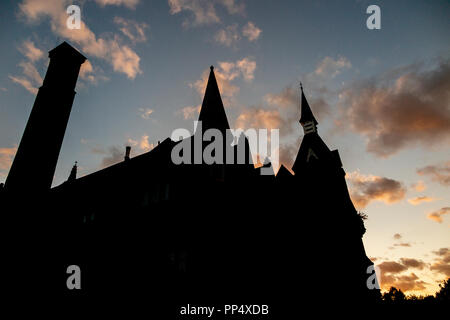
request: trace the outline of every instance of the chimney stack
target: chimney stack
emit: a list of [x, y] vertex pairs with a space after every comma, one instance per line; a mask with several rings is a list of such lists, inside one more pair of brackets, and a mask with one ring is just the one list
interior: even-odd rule
[[131, 146], [126, 146], [126, 151], [124, 159], [126, 161], [130, 160], [130, 156]]
[[34, 104], [5, 184], [5, 190], [24, 194], [45, 192], [50, 189], [70, 114], [75, 95], [75, 88], [81, 64], [85, 61], [85, 57], [67, 43], [64, 42], [49, 52], [50, 62], [43, 83], [36, 96]]

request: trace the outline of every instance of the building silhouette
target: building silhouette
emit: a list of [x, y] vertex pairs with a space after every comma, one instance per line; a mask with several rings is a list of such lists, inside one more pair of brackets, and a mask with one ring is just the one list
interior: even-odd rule
[[[24, 240], [20, 244], [22, 261], [29, 259], [40, 259], [43, 273], [42, 288], [69, 296], [101, 297], [122, 295], [143, 297], [151, 296], [155, 305], [201, 302], [216, 303], [233, 303], [237, 301], [272, 304], [279, 314], [296, 314], [299, 305], [308, 305], [310, 301], [367, 302], [376, 301], [379, 290], [369, 290], [366, 283], [369, 276], [366, 269], [373, 264], [366, 256], [362, 239], [365, 230], [363, 222], [352, 204], [345, 181], [345, 173], [337, 150], [330, 151], [318, 133], [318, 125], [302, 89], [300, 123], [303, 128], [304, 136], [291, 173], [282, 165], [277, 175], [262, 175], [252, 162], [247, 138], [242, 134], [233, 148], [245, 147], [246, 162], [230, 164], [174, 164], [170, 157], [174, 147], [191, 139], [193, 161], [196, 135], [212, 128], [224, 133], [229, 127], [213, 68], [210, 73], [199, 117], [203, 129], [182, 141], [164, 140], [149, 152], [130, 158], [130, 147], [125, 150], [124, 161], [77, 179], [77, 163], [72, 169], [66, 182], [50, 189], [55, 166], [74, 96], [74, 88], [80, 65], [85, 58], [65, 42], [50, 52], [51, 62], [43, 85], [40, 90], [4, 189], [1, 193], [2, 200], [9, 203], [9, 216], [22, 212], [12, 223], [26, 237], [34, 236], [37, 244]], [[73, 264], [79, 265], [82, 271], [82, 289], [70, 291], [66, 287], [66, 267]], [[55, 133], [41, 159], [35, 157], [36, 142], [50, 132]], [[35, 190], [39, 197], [27, 196], [28, 201], [23, 201], [22, 190]], [[21, 264], [12, 267], [26, 273]]]

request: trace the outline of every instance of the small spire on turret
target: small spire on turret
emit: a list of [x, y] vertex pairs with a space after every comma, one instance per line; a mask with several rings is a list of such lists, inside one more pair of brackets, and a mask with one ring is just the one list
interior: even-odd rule
[[313, 114], [304, 94], [303, 87], [302, 83], [300, 81], [301, 97], [301, 117], [299, 121], [303, 128], [305, 134], [318, 131], [317, 130], [317, 125], [318, 123]]

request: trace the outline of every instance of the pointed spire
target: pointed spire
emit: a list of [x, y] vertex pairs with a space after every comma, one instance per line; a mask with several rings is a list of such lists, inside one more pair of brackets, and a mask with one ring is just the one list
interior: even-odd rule
[[76, 180], [77, 170], [77, 161], [75, 161], [75, 163], [71, 170], [69, 177], [67, 181], [72, 181]]
[[313, 114], [304, 94], [302, 83], [300, 81], [301, 97], [301, 117], [299, 121], [303, 128], [305, 134], [312, 132], [316, 132], [316, 127], [318, 123]]
[[230, 128], [224, 108], [216, 79], [214, 72], [214, 67], [210, 66], [210, 72], [208, 82], [206, 88], [204, 97], [199, 117], [199, 121], [202, 121], [202, 128], [204, 131], [211, 128], [215, 128], [224, 131]]

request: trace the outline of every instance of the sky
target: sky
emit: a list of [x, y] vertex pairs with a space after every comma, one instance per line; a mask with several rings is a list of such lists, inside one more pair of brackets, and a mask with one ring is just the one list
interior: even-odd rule
[[[73, 163], [78, 160], [78, 175], [82, 176], [123, 160], [126, 145], [132, 145], [132, 156], [147, 152], [179, 127], [192, 131], [202, 100], [210, 65], [214, 67], [231, 127], [280, 129], [280, 162], [290, 168], [297, 153], [303, 134], [299, 121], [299, 81], [303, 83], [305, 94], [318, 122], [318, 132], [331, 149], [338, 149], [347, 174], [346, 179], [355, 207], [368, 215], [364, 240], [366, 253], [382, 271], [381, 283], [383, 290], [393, 285], [410, 294], [434, 294], [440, 281], [450, 277], [450, 30], [450, 3], [446, 1], [360, 1], [179, 0], [93, 0], [77, 1], [55, 0], [1, 1], [0, 8], [0, 50], [2, 57], [0, 68], [0, 183], [5, 180], [49, 61], [47, 52], [66, 40], [88, 58], [82, 67], [76, 89], [76, 95], [53, 182], [54, 186], [66, 181]], [[366, 8], [371, 4], [379, 5], [381, 13], [381, 29], [368, 29]], [[81, 8], [81, 29], [67, 29], [67, 7], [73, 4]]]

